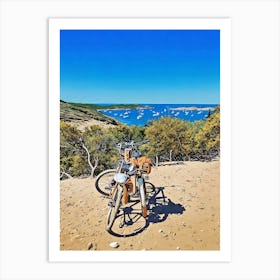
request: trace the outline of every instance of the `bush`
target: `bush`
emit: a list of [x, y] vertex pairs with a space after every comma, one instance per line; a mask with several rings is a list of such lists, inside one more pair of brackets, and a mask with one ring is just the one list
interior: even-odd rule
[[115, 163], [119, 160], [119, 155], [114, 147], [119, 142], [127, 142], [133, 140], [137, 142], [148, 138], [150, 142], [140, 148], [141, 152], [152, 158], [156, 164], [160, 161], [183, 160], [200, 160], [211, 159], [219, 154], [220, 150], [220, 109], [218, 106], [212, 115], [208, 116], [205, 121], [199, 121], [191, 122], [169, 117], [161, 117], [160, 119], [150, 122], [147, 127], [130, 126], [122, 125], [106, 128], [102, 128], [95, 125], [87, 128], [83, 133], [74, 126], [63, 121], [60, 124], [60, 163], [61, 173], [65, 172], [71, 176], [92, 175], [97, 174], [106, 169], [115, 167]]

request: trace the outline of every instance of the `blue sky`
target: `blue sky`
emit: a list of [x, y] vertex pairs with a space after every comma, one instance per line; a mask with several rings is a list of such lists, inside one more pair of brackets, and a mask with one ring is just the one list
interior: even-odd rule
[[220, 30], [60, 30], [60, 97], [63, 101], [86, 103], [134, 103], [209, 104], [219, 104], [220, 98]]

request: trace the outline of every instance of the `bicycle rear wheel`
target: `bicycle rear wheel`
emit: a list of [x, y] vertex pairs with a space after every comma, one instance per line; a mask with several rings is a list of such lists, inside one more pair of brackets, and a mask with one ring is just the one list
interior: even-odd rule
[[[117, 171], [116, 169], [109, 169], [100, 173], [96, 178], [95, 183], [95, 187], [99, 193], [103, 195], [108, 196], [110, 195], [110, 191], [109, 187], [110, 187], [114, 177]], [[107, 187], [108, 189], [105, 188]]]
[[121, 187], [119, 186], [118, 185], [117, 189], [114, 194], [112, 199], [111, 204], [109, 207], [109, 210], [107, 215], [106, 224], [106, 230], [109, 231], [110, 231], [114, 223], [115, 219], [117, 215], [121, 204], [122, 194], [123, 192]]

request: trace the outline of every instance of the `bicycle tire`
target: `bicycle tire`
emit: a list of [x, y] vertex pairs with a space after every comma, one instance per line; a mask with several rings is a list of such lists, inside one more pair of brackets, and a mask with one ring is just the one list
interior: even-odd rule
[[106, 220], [106, 230], [109, 232], [111, 229], [113, 225], [119, 209], [120, 207], [122, 196], [122, 188], [121, 188], [118, 186], [116, 191], [113, 196], [112, 201], [113, 199], [113, 205], [109, 206], [109, 209]]
[[[116, 169], [109, 169], [100, 173], [96, 178], [95, 183], [95, 187], [99, 193], [103, 195], [108, 196], [110, 195], [110, 190], [106, 190], [105, 187], [108, 186], [113, 178], [117, 171]], [[104, 183], [103, 181], [104, 179]]]

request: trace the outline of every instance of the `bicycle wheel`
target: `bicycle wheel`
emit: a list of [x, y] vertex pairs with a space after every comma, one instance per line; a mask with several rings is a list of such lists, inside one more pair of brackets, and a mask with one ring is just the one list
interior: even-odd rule
[[117, 171], [116, 169], [109, 169], [100, 173], [96, 178], [95, 183], [95, 187], [99, 193], [103, 195], [108, 196], [110, 195], [110, 189], [106, 189], [106, 187], [110, 187], [112, 181]]
[[116, 217], [111, 229], [110, 228], [110, 232], [113, 236], [120, 237], [129, 237], [134, 236], [138, 234], [144, 230], [147, 227], [148, 223], [147, 219], [143, 217], [141, 211], [139, 214], [139, 210], [131, 207], [125, 207], [125, 205], [123, 210], [122, 208], [122, 213], [118, 215]]
[[113, 196], [111, 206], [110, 204], [109, 209], [106, 221], [106, 230], [109, 231], [110, 231], [112, 227], [118, 212], [120, 207], [122, 196], [122, 188], [118, 186], [116, 191]]

